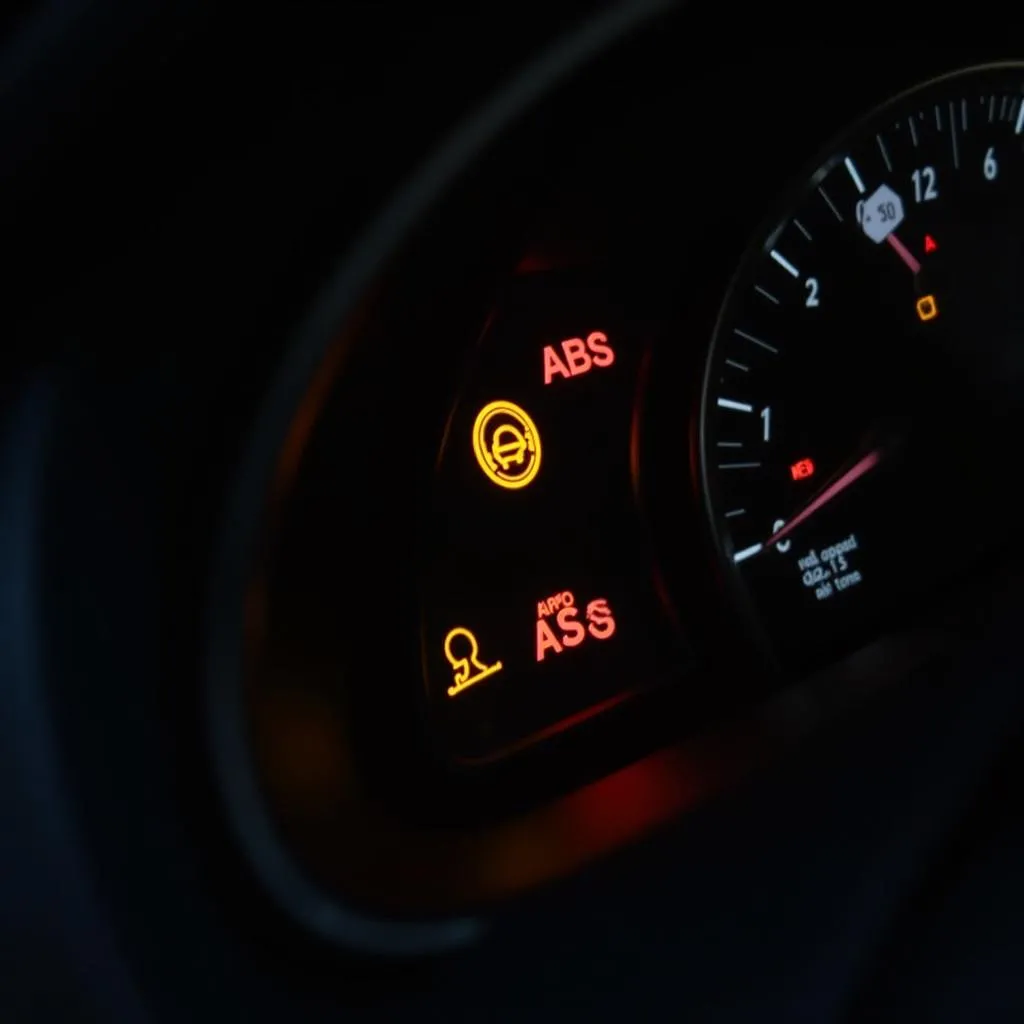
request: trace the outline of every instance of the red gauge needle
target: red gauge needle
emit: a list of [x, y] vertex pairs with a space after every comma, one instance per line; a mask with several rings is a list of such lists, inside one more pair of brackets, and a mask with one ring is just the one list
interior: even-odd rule
[[790, 520], [763, 545], [766, 549], [784, 539], [800, 525], [847, 488], [879, 464], [881, 457], [880, 451], [874, 450], [866, 455], [816, 496], [795, 516]]
[[911, 252], [898, 238], [892, 231], [886, 237], [886, 241], [896, 252], [911, 271], [916, 275], [921, 271], [921, 264]]

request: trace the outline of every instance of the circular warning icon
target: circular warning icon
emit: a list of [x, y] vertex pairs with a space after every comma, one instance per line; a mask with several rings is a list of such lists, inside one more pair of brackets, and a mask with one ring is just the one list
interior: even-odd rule
[[529, 484], [539, 472], [541, 457], [541, 446], [536, 427], [527, 413], [515, 403], [505, 400], [489, 402], [477, 415], [473, 430], [473, 446], [477, 461], [489, 479], [500, 486], [510, 489], [522, 488]]

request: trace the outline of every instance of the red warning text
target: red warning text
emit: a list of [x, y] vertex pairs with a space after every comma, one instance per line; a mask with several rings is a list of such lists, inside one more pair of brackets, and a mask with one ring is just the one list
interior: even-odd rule
[[538, 662], [543, 662], [547, 656], [558, 656], [566, 650], [578, 647], [589, 638], [600, 641], [610, 639], [616, 631], [616, 624], [607, 600], [603, 598], [592, 599], [586, 606], [582, 619], [573, 594], [566, 591], [538, 602], [538, 620], [536, 626], [536, 653]]
[[550, 384], [558, 377], [566, 379], [584, 374], [595, 368], [609, 367], [614, 363], [615, 355], [606, 335], [601, 332], [591, 332], [585, 341], [581, 338], [572, 338], [562, 341], [559, 347], [548, 345], [543, 349], [544, 385]]

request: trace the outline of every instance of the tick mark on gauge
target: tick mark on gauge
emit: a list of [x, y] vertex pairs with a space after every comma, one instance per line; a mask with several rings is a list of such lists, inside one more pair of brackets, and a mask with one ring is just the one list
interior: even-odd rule
[[994, 110], [995, 98], [994, 93], [989, 99], [989, 106], [988, 119], [991, 124], [994, 120]]
[[1024, 129], [1024, 103], [1022, 103], [1015, 124], [1015, 134], [1020, 134]]
[[879, 133], [876, 138], [880, 151], [888, 171], [891, 173], [893, 169], [889, 155], [883, 139]]
[[733, 557], [735, 563], [739, 563], [760, 553], [763, 549], [763, 545], [759, 543], [735, 553]]
[[783, 256], [777, 250], [773, 249], [770, 252], [771, 258], [791, 275], [796, 278], [800, 278], [800, 272]]
[[725, 513], [725, 519], [735, 518], [746, 514], [746, 509], [736, 509]]
[[778, 349], [768, 343], [761, 340], [738, 328], [733, 330], [735, 335], [760, 347], [774, 354], [778, 354]]
[[1001, 100], [1000, 107], [999, 116], [999, 120], [1006, 120], [1006, 111], [1008, 99], [1008, 96], [1004, 95]]
[[731, 359], [726, 359], [725, 361], [726, 365], [728, 365], [742, 372], [749, 372], [749, 367], [739, 363]]
[[717, 400], [718, 407], [745, 413], [752, 413], [754, 410], [752, 405], [736, 401], [731, 399], [719, 397]]
[[940, 107], [937, 103], [934, 108], [935, 112], [935, 120], [936, 128], [940, 133], [942, 130], [942, 123]]
[[918, 145], [918, 139], [915, 122], [914, 115], [910, 115], [907, 121], [913, 145], [916, 149]]
[[761, 467], [761, 462], [742, 462], [740, 463], [729, 463], [719, 464], [718, 467], [721, 470], [736, 469], [752, 469]]
[[817, 190], [832, 212], [840, 222], [843, 222], [843, 217], [823, 188], [820, 185]]
[[959, 158], [957, 132], [956, 124], [953, 101], [950, 101], [949, 106], [952, 149], [954, 168], [959, 170]]
[[717, 447], [722, 448], [728, 448], [733, 449], [740, 448], [743, 446], [742, 442], [717, 442]]
[[812, 237], [808, 230], [807, 230], [797, 218], [793, 218], [792, 222], [799, 232], [804, 236], [806, 240], [811, 241]]
[[863, 194], [866, 190], [865, 186], [856, 167], [850, 157], [847, 156], [843, 161], [850, 175], [852, 180], [859, 193]]
[[780, 302], [776, 297], [759, 285], [755, 285], [755, 291], [762, 296], [777, 306]]

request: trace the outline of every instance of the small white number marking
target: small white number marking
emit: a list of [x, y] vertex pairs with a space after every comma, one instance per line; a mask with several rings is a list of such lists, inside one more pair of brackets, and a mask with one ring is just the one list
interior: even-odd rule
[[915, 199], [917, 203], [938, 199], [937, 178], [935, 169], [929, 165], [919, 170], [915, 170], [912, 175], [912, 180], [914, 184]]
[[[983, 170], [984, 176], [987, 180], [991, 181], [996, 179], [998, 174], [998, 163], [995, 156], [994, 147], [989, 147], [985, 155], [983, 163]], [[1024, 109], [1024, 104], [1021, 108]]]
[[[775, 547], [780, 553], [785, 554], [791, 549], [792, 542], [789, 538], [778, 542]], [[774, 522], [772, 528], [773, 535], [782, 529], [786, 524], [784, 520], [779, 519]]]

